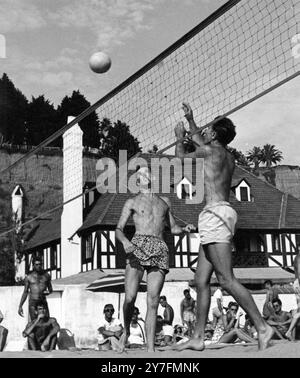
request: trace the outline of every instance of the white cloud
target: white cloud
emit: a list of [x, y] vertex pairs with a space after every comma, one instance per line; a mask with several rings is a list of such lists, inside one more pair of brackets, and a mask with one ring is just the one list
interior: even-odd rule
[[33, 4], [32, 0], [26, 0], [26, 2], [23, 0], [0, 0], [0, 27], [1, 33], [14, 32], [18, 32], [27, 30], [36, 29], [40, 28], [46, 25], [46, 20], [37, 6]]
[[[149, 17], [145, 17], [166, 1], [175, 3], [180, 0], [84, 0], [83, 0], [72, 0], [72, 2], [66, 4], [58, 10], [47, 13], [50, 20], [61, 27], [78, 28], [89, 30], [95, 35], [98, 49], [110, 50], [115, 46], [123, 44], [129, 39], [133, 38], [140, 31], [150, 29], [150, 24]], [[185, 0], [187, 5], [191, 5], [194, 0]]]

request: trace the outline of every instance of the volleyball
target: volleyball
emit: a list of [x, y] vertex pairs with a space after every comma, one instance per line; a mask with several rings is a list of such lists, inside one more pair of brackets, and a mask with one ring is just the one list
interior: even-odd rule
[[109, 56], [106, 53], [102, 52], [96, 52], [90, 57], [89, 61], [89, 65], [92, 71], [96, 73], [104, 73], [108, 71], [110, 69], [111, 65], [111, 60]]

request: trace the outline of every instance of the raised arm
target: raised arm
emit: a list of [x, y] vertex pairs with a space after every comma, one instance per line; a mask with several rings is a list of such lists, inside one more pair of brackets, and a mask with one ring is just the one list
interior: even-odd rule
[[27, 276], [26, 275], [24, 282], [24, 289], [20, 302], [19, 306], [18, 313], [20, 316], [24, 317], [24, 315], [22, 307], [27, 298], [29, 290], [30, 284]]
[[192, 230], [196, 230], [195, 226], [191, 224], [187, 224], [185, 227], [181, 227], [181, 226], [177, 224], [172, 213], [171, 208], [171, 203], [169, 199], [170, 198], [165, 197], [161, 198], [167, 203], [168, 207], [168, 209], [167, 214], [171, 232], [173, 234], [178, 235], [184, 232], [191, 232]]
[[183, 122], [178, 122], [175, 128], [175, 134], [177, 142], [176, 145], [175, 151], [175, 155], [180, 158], [190, 157], [192, 158], [199, 157], [203, 157], [207, 156], [208, 151], [205, 145], [201, 144], [201, 146], [197, 145], [195, 151], [186, 154], [183, 142], [184, 138], [186, 134], [186, 130]]
[[126, 253], [130, 253], [130, 248], [134, 247], [133, 246], [132, 243], [128, 240], [123, 231], [126, 224], [133, 211], [133, 201], [134, 200], [130, 199], [125, 202], [125, 203], [118, 223], [116, 229], [116, 238], [122, 243]]
[[188, 122], [190, 131], [193, 135], [192, 134], [192, 139], [198, 146], [202, 146], [204, 144], [203, 139], [201, 135], [200, 129], [197, 126], [194, 120], [193, 112], [191, 107], [187, 102], [183, 102], [182, 104], [182, 108], [184, 112], [184, 115], [186, 119]]

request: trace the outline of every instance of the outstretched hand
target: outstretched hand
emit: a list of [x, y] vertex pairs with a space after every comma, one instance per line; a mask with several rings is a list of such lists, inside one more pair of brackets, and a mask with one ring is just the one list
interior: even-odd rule
[[187, 132], [184, 126], [184, 124], [181, 120], [180, 122], [178, 122], [174, 130], [175, 130], [175, 134], [177, 138], [177, 139], [181, 139], [184, 138]]
[[193, 112], [191, 107], [188, 102], [183, 102], [182, 104], [182, 108], [184, 112], [184, 115], [187, 120], [187, 121], [192, 120], [193, 120]]

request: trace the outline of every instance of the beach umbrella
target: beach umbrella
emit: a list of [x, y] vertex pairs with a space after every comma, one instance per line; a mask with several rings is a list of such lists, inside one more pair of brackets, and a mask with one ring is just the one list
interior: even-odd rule
[[[120, 307], [121, 293], [125, 293], [125, 275], [121, 273], [119, 274], [108, 274], [96, 280], [86, 287], [86, 290], [97, 292], [111, 292], [119, 294], [118, 299], [118, 317], [120, 317]], [[143, 279], [140, 283], [139, 290], [141, 292], [147, 292], [147, 284]]]

